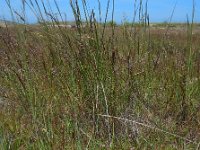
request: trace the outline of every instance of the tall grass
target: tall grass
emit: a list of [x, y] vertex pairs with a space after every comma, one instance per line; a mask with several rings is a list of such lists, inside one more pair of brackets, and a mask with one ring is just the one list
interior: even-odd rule
[[[0, 30], [1, 57], [0, 66], [0, 97], [5, 100], [3, 108], [0, 112], [0, 144], [2, 149], [130, 149], [199, 149], [200, 127], [199, 90], [200, 86], [199, 57], [199, 33], [193, 36], [195, 10], [193, 9], [192, 23], [188, 22], [188, 32], [173, 34], [168, 26], [167, 31], [159, 33], [159, 29], [155, 30], [150, 27], [150, 21], [148, 13], [148, 2], [134, 1], [135, 10], [131, 26], [125, 24], [118, 26], [114, 25], [115, 1], [108, 0], [105, 18], [102, 17], [101, 4], [98, 0], [99, 23], [93, 10], [90, 12], [86, 1], [82, 0], [81, 6], [79, 1], [69, 1], [73, 11], [76, 25], [75, 30], [60, 26], [66, 23], [56, 0], [54, 1], [59, 17], [55, 16], [49, 4], [45, 5], [44, 1], [30, 0], [22, 1], [23, 9], [22, 13], [15, 11], [9, 0], [6, 0], [14, 21], [18, 20], [21, 24], [8, 25]], [[25, 8], [31, 9], [38, 20], [39, 25], [27, 25]], [[111, 26], [107, 26], [109, 11], [112, 15]], [[84, 15], [79, 12], [82, 7], [84, 11]], [[135, 23], [138, 14], [139, 22]]]

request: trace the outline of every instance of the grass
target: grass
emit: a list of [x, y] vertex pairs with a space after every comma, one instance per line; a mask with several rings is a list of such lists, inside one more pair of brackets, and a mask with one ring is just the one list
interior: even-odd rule
[[[77, 29], [71, 29], [58, 26], [48, 26], [50, 22], [43, 19], [47, 17], [51, 18], [51, 23], [57, 25], [61, 23], [52, 14], [46, 5], [40, 6], [38, 1], [28, 1], [25, 5], [35, 11], [40, 22], [38, 26], [26, 25], [25, 14], [15, 13], [11, 5], [10, 8], [14, 18], [21, 19], [21, 24], [16, 24], [0, 29], [0, 95], [5, 101], [0, 112], [0, 148], [5, 149], [132, 149], [199, 149], [200, 135], [200, 107], [199, 103], [200, 73], [199, 31], [193, 33], [196, 27], [194, 23], [187, 23], [182, 31], [171, 28], [168, 23], [165, 30], [155, 29], [150, 27], [147, 12], [139, 12], [142, 21], [135, 24], [115, 26], [114, 20], [108, 21], [106, 17], [104, 23], [98, 23], [93, 12], [89, 14], [86, 2], [83, 3], [87, 27], [81, 28], [82, 17], [79, 11], [80, 6], [77, 1], [70, 3], [76, 19]], [[108, 0], [107, 14], [109, 10], [114, 14], [114, 7], [110, 8]], [[140, 11], [144, 7], [141, 0]], [[57, 7], [58, 14], [61, 11]], [[45, 10], [45, 14], [39, 13]]]

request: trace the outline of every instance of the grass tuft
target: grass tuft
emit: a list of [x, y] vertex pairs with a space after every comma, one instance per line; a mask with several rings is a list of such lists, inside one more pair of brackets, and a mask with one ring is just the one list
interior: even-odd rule
[[[198, 149], [200, 138], [200, 107], [199, 103], [200, 93], [200, 61], [199, 42], [200, 38], [199, 25], [194, 23], [195, 5], [192, 14], [192, 21], [185, 24], [175, 24], [171, 23], [155, 24], [150, 23], [148, 11], [148, 3], [143, 1], [135, 2], [134, 6], [139, 8], [135, 10], [132, 24], [127, 21], [119, 25], [114, 22], [115, 1], [108, 0], [105, 18], [102, 17], [101, 4], [99, 0], [99, 21], [93, 11], [89, 11], [87, 1], [82, 0], [81, 6], [78, 0], [69, 1], [74, 14], [75, 21], [74, 25], [69, 26], [69, 22], [65, 21], [56, 0], [54, 2], [59, 16], [54, 16], [50, 5], [36, 0], [22, 1], [23, 8], [22, 13], [15, 11], [9, 0], [6, 1], [13, 19], [13, 23], [4, 22], [4, 26], [0, 28], [0, 145], [1, 149]], [[25, 11], [26, 7], [32, 10], [38, 20], [38, 24], [28, 26]], [[108, 20], [109, 11], [112, 15], [112, 21]], [[140, 22], [135, 22], [137, 14]], [[80, 11], [81, 7], [84, 11], [83, 15]]]

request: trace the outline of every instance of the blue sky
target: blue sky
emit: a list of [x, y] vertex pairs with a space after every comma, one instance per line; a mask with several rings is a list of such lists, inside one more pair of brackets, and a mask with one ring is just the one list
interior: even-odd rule
[[[148, 12], [150, 17], [150, 21], [153, 22], [160, 22], [169, 21], [169, 19], [173, 11], [174, 6], [175, 7], [174, 16], [173, 14], [172, 22], [186, 22], [187, 18], [187, 14], [191, 20], [192, 9], [193, 7], [193, 0], [148, 0]], [[135, 0], [115, 0], [115, 13], [114, 17], [117, 22], [119, 23], [124, 20], [132, 20], [135, 8], [134, 7]], [[72, 11], [70, 7], [69, 0], [57, 0], [57, 2], [62, 13], [65, 14], [65, 18], [68, 20], [73, 20], [73, 16]], [[0, 18], [2, 19], [4, 18], [10, 20], [11, 18], [10, 12], [5, 2], [5, 0], [0, 0]], [[89, 10], [90, 12], [93, 8], [94, 10], [97, 18], [99, 19], [98, 4], [98, 0], [86, 0]], [[20, 14], [21, 14], [22, 6], [22, 0], [10, 0], [13, 9]], [[30, 8], [26, 7], [26, 18], [30, 24], [31, 23], [38, 22], [36, 18], [30, 9]], [[196, 22], [200, 22], [200, 0], [195, 0], [195, 20]], [[102, 12], [102, 18], [104, 19], [105, 15], [107, 2], [109, 0], [100, 0]], [[54, 0], [43, 0], [46, 4], [49, 2], [52, 10], [55, 14], [56, 12], [56, 7], [54, 3]], [[109, 20], [111, 17], [111, 11], [109, 11]], [[111, 0], [110, 7], [112, 10], [112, 0]], [[81, 4], [81, 0], [78, 0], [80, 4]], [[38, 2], [41, 2], [41, 0], [38, 0]], [[81, 8], [81, 12], [83, 13], [83, 11]], [[145, 4], [145, 0], [143, 1]]]

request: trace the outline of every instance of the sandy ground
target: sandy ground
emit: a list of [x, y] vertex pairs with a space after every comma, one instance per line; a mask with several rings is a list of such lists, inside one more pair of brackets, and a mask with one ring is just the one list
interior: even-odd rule
[[6, 24], [2, 22], [0, 22], [0, 27], [4, 27], [2, 28], [6, 27]]

